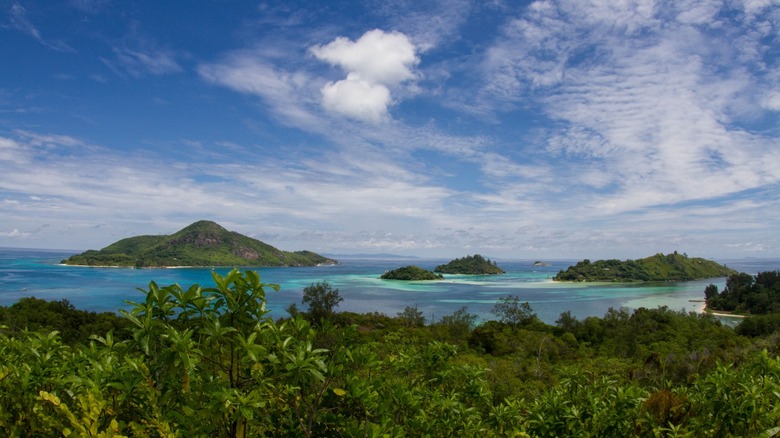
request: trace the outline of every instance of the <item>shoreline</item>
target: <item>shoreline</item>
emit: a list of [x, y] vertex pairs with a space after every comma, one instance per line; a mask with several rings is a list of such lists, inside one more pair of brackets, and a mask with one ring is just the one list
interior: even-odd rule
[[704, 309], [703, 310], [703, 314], [704, 313], [718, 317], [740, 318], [745, 318], [749, 316], [750, 315], [744, 315], [729, 313], [720, 312], [708, 310], [706, 308]]

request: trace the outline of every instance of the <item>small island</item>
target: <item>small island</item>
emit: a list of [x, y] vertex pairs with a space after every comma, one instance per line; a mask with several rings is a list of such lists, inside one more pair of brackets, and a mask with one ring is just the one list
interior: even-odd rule
[[390, 280], [418, 281], [439, 280], [443, 279], [443, 275], [432, 272], [416, 266], [411, 265], [389, 271], [386, 272], [380, 276], [381, 279]]
[[67, 265], [134, 267], [249, 267], [274, 266], [312, 266], [338, 264], [336, 260], [325, 257], [310, 251], [283, 251], [258, 240], [227, 230], [215, 222], [203, 220], [194, 223], [171, 235], [149, 235], [132, 237], [120, 240], [100, 250], [90, 250], [61, 261]]
[[504, 270], [497, 266], [495, 262], [485, 258], [478, 254], [472, 256], [468, 256], [461, 258], [455, 259], [446, 264], [437, 266], [433, 271], [437, 273], [452, 274], [475, 275], [486, 275], [505, 274]]
[[736, 273], [736, 271], [713, 261], [701, 258], [690, 258], [685, 254], [680, 254], [676, 252], [665, 255], [660, 253], [643, 259], [622, 261], [614, 259], [592, 262], [586, 259], [558, 273], [552, 280], [557, 281], [598, 282], [654, 282], [687, 281], [709, 278], [726, 277]]

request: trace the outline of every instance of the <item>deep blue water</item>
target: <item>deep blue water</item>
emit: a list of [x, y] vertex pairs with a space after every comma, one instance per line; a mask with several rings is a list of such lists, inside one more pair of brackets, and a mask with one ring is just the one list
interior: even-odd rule
[[[335, 266], [280, 268], [258, 268], [262, 282], [281, 285], [279, 292], [267, 289], [268, 307], [274, 317], [286, 316], [285, 308], [292, 302], [301, 307], [302, 289], [313, 283], [326, 281], [339, 291], [344, 300], [337, 309], [359, 312], [378, 312], [393, 316], [408, 306], [417, 305], [431, 321], [452, 313], [463, 306], [484, 319], [491, 319], [490, 311], [498, 298], [512, 294], [529, 303], [543, 321], [553, 323], [561, 313], [568, 310], [576, 317], [601, 316], [611, 307], [637, 308], [664, 305], [676, 310], [699, 311], [704, 289], [711, 282], [723, 288], [726, 279], [713, 279], [691, 282], [638, 285], [552, 283], [549, 278], [577, 261], [573, 260], [550, 261], [551, 266], [537, 267], [530, 261], [498, 261], [499, 266], [506, 270], [507, 274], [496, 276], [445, 276], [445, 280], [433, 282], [413, 282], [385, 281], [378, 278], [385, 271], [412, 264], [428, 269], [450, 260], [419, 259], [401, 260], [359, 260], [345, 259]], [[144, 296], [136, 288], [146, 288], [151, 280], [162, 286], [177, 283], [186, 288], [193, 284], [212, 286], [211, 269], [199, 268], [151, 269], [74, 267], [59, 265], [60, 261], [75, 252], [0, 248], [0, 305], [8, 306], [23, 297], [32, 296], [49, 300], [66, 298], [79, 309], [99, 311], [113, 311], [128, 307], [126, 300], [141, 300]], [[739, 271], [750, 273], [780, 269], [780, 259], [717, 260]], [[216, 269], [222, 275], [229, 269]]]

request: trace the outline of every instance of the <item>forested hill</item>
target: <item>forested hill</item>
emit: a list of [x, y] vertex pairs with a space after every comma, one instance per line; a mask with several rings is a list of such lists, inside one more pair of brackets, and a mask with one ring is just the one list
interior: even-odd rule
[[455, 259], [446, 264], [435, 267], [434, 272], [440, 273], [451, 274], [481, 275], [502, 274], [506, 272], [497, 266], [496, 263], [489, 260], [478, 254], [473, 256], [468, 256], [461, 258]]
[[215, 222], [205, 220], [196, 222], [171, 235], [139, 236], [122, 239], [98, 251], [90, 250], [63, 260], [62, 263], [70, 265], [148, 267], [193, 266], [227, 266], [231, 267], [284, 266], [313, 266], [321, 264], [336, 264], [337, 261], [309, 251], [299, 251], [293, 252], [283, 251], [258, 240], [227, 230]]
[[380, 276], [381, 279], [388, 280], [422, 281], [433, 280], [440, 280], [444, 277], [440, 274], [429, 271], [414, 265], [411, 265], [386, 272]]
[[558, 273], [552, 280], [559, 281], [586, 281], [631, 282], [654, 281], [687, 281], [707, 278], [726, 277], [737, 272], [734, 270], [710, 260], [699, 258], [690, 258], [686, 255], [675, 252], [665, 255], [660, 253], [643, 259], [622, 261], [614, 259], [592, 262], [586, 259]]

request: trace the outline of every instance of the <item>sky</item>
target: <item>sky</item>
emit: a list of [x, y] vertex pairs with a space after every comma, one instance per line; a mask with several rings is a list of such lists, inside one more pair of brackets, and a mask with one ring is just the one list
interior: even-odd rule
[[170, 234], [202, 218], [285, 250], [308, 250], [331, 254], [378, 253], [443, 258], [479, 254], [500, 259], [638, 258], [674, 251], [707, 258], [780, 257], [780, 0], [612, 0], [509, 1], [499, 0], [235, 1], [0, 0], [0, 246], [81, 250], [102, 248], [126, 236]]

